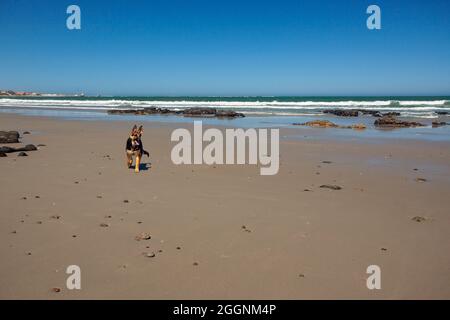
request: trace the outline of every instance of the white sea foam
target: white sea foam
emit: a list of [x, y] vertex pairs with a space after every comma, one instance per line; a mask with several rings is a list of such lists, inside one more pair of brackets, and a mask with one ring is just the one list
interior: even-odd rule
[[432, 117], [434, 112], [440, 110], [450, 111], [450, 100], [410, 101], [383, 100], [371, 101], [356, 101], [352, 100], [344, 101], [279, 101], [275, 100], [271, 101], [197, 101], [179, 100], [169, 101], [153, 100], [87, 99], [82, 100], [74, 99], [22, 99], [0, 98], [0, 108], [29, 108], [52, 109], [63, 109], [101, 111], [103, 112], [109, 109], [124, 109], [143, 108], [153, 106], [178, 110], [191, 107], [210, 107], [232, 109], [238, 110], [250, 114], [298, 115], [307, 114], [309, 115], [318, 114], [324, 109], [330, 108], [347, 109], [353, 109], [358, 108], [385, 111], [395, 111], [405, 113], [405, 115], [411, 115], [425, 117]]

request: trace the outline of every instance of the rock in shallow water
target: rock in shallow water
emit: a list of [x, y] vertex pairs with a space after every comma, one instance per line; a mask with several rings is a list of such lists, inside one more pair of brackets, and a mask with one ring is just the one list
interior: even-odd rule
[[333, 109], [325, 109], [324, 111], [323, 109], [323, 113], [329, 114], [333, 114], [337, 116], [346, 117], [358, 117], [359, 115], [359, 114], [358, 110], [351, 110]]
[[314, 127], [321, 128], [336, 128], [349, 129], [362, 130], [367, 128], [364, 124], [356, 124], [348, 126], [344, 126], [338, 125], [330, 121], [326, 120], [315, 120], [304, 123], [293, 123], [293, 125], [297, 125]]
[[441, 122], [433, 121], [432, 123], [432, 127], [434, 128], [444, 126], [449, 124], [445, 122]]
[[380, 118], [376, 120], [375, 119], [374, 125], [378, 127], [394, 128], [411, 127], [416, 127], [425, 126], [424, 124], [416, 122], [399, 120], [392, 116], [384, 116]]

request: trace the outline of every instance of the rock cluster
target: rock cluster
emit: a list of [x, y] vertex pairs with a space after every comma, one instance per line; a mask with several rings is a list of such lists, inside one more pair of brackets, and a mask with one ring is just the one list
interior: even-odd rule
[[357, 117], [361, 114], [366, 115], [370, 115], [375, 117], [392, 116], [400, 116], [400, 112], [391, 112], [381, 113], [381, 112], [377, 110], [361, 109], [352, 109], [348, 110], [338, 109], [325, 109], [322, 113], [328, 114], [332, 114], [337, 116], [346, 117]]
[[244, 114], [229, 110], [222, 110], [214, 108], [189, 108], [181, 110], [174, 110], [165, 108], [153, 107], [146, 107], [148, 108], [136, 109], [121, 109], [123, 110], [116, 109], [112, 109], [108, 110], [108, 114], [121, 115], [121, 114], [144, 115], [154, 115], [158, 114], [165, 115], [163, 114], [179, 115], [193, 117], [210, 117], [229, 118], [233, 118], [244, 117]]
[[356, 124], [348, 126], [344, 126], [338, 125], [330, 121], [326, 120], [313, 120], [315, 121], [311, 121], [304, 123], [293, 123], [293, 125], [297, 125], [314, 127], [323, 128], [337, 128], [348, 129], [363, 130], [367, 128], [364, 124]]
[[425, 126], [424, 124], [417, 122], [411, 121], [407, 121], [399, 120], [392, 116], [387, 116], [382, 117], [378, 119], [374, 122], [374, 125], [378, 127], [393, 128], [412, 127], [416, 127]]

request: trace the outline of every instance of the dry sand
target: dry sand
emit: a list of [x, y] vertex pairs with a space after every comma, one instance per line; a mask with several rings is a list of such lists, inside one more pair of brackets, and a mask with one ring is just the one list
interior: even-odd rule
[[[124, 144], [132, 122], [83, 122], [8, 115], [0, 115], [0, 130], [31, 131], [22, 138], [23, 143], [46, 144], [25, 158], [12, 154], [0, 159], [1, 194], [0, 199], [0, 298], [75, 299], [117, 299], [279, 299], [330, 298], [347, 299], [450, 298], [450, 143], [417, 141], [391, 141], [380, 143], [366, 143], [362, 141], [303, 140], [296, 141], [282, 140], [280, 147], [281, 163], [279, 174], [275, 176], [260, 176], [257, 166], [174, 166], [170, 159], [172, 125], [147, 124], [143, 139], [145, 148], [151, 152], [151, 168], [136, 174], [125, 166]], [[382, 290], [368, 290], [366, 286], [366, 268], [373, 264], [381, 266]], [[70, 265], [81, 266], [81, 290], [67, 290], [65, 269]], [[340, 185], [342, 190], [319, 189], [322, 184]], [[144, 232], [151, 234], [152, 239], [138, 241], [134, 238]], [[425, 217], [424, 222], [413, 221], [416, 216]], [[142, 254], [155, 252], [152, 259]], [[61, 288], [58, 294], [51, 288]], [[426, 178], [424, 183], [415, 178]]]

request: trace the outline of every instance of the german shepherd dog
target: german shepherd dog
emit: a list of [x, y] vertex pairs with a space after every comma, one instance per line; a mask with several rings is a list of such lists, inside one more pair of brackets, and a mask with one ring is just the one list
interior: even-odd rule
[[149, 153], [143, 149], [143, 145], [141, 140], [143, 132], [143, 128], [142, 124], [138, 129], [135, 124], [132, 129], [129, 137], [126, 143], [126, 150], [127, 164], [128, 168], [131, 168], [133, 163], [133, 155], [136, 159], [135, 168], [135, 172], [139, 172], [140, 168], [140, 162], [143, 155], [149, 156]]

